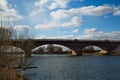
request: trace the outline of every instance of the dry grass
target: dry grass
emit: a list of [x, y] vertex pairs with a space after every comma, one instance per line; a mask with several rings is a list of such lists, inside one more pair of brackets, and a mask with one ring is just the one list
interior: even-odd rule
[[9, 69], [4, 69], [4, 68], [0, 70], [0, 80], [24, 80], [26, 79], [22, 76], [18, 76], [17, 71], [15, 69], [11, 69], [7, 68]]

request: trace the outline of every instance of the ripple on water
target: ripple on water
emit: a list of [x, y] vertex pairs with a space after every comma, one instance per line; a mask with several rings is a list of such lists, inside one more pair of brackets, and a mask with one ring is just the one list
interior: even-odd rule
[[[39, 57], [39, 59], [34, 62], [33, 65], [37, 66], [39, 68], [33, 69], [26, 70], [26, 75], [28, 76], [29, 80], [120, 80], [120, 56], [87, 56], [77, 57], [61, 56], [42, 56], [44, 57]], [[34, 58], [36, 58], [35, 56]]]

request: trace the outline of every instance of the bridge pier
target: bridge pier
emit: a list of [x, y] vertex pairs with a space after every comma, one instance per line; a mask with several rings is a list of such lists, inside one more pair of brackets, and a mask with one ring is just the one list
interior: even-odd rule
[[76, 50], [77, 56], [82, 56], [82, 51], [81, 50], [77, 50], [77, 52]]
[[112, 55], [112, 51], [106, 51], [108, 52], [104, 55]]
[[79, 49], [75, 49], [77, 50], [72, 50], [72, 55], [81, 56], [82, 56], [82, 51]]

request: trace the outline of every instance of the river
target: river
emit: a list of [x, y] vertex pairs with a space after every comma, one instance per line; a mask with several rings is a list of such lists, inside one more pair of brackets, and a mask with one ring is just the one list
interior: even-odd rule
[[32, 66], [35, 66], [39, 68], [37, 68], [28, 69], [25, 71], [26, 77], [27, 75], [28, 80], [120, 80], [120, 56], [81, 56], [75, 57], [64, 55], [44, 55], [40, 56], [34, 56], [31, 58], [36, 59], [32, 64]]

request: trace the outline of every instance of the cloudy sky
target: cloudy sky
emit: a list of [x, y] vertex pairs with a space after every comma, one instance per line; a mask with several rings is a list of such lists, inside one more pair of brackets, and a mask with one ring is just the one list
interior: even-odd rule
[[34, 35], [34, 38], [39, 39], [53, 38], [62, 39], [103, 39], [120, 40], [120, 0], [0, 0], [0, 20], [14, 22], [14, 27], [18, 30], [25, 28], [30, 30], [30, 33]]

